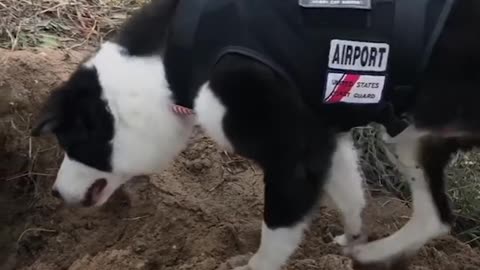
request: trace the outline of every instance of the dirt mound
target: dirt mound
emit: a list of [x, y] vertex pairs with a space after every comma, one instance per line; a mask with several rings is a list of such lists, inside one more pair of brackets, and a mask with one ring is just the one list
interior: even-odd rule
[[49, 205], [49, 198], [46, 191], [50, 183], [48, 179], [55, 174], [59, 154], [51, 138], [49, 139], [32, 140], [28, 134], [33, 121], [32, 114], [37, 112], [40, 103], [46, 96], [51, 88], [70, 73], [74, 67], [73, 62], [77, 62], [81, 59], [79, 53], [66, 54], [62, 52], [45, 50], [34, 52], [12, 52], [5, 50], [0, 50], [0, 157], [1, 161], [0, 166], [0, 269], [8, 269], [15, 265], [15, 259], [13, 255], [24, 238], [43, 233], [49, 232], [43, 228], [26, 227], [38, 216], [42, 214], [40, 205]]
[[[259, 243], [262, 212], [262, 174], [258, 167], [248, 161], [218, 149], [213, 142], [197, 130], [188, 147], [167, 170], [160, 174], [136, 179], [117, 192], [107, 205], [98, 209], [65, 209], [48, 194], [60, 155], [51, 138], [32, 140], [28, 135], [32, 115], [49, 90], [67, 76], [81, 59], [81, 55], [67, 55], [62, 52], [45, 51], [37, 52], [0, 52], [0, 59], [8, 59], [0, 73], [0, 79], [13, 90], [13, 100], [2, 122], [2, 159], [0, 190], [0, 217], [7, 217], [0, 224], [0, 254], [10, 254], [10, 256], [0, 256], [0, 270], [8, 268], [38, 270], [67, 269], [71, 270], [116, 269], [214, 270], [230, 257], [255, 251]], [[342, 231], [338, 215], [332, 210], [320, 209], [300, 248], [285, 269], [294, 270], [353, 270], [351, 261], [341, 255], [340, 249], [332, 243], [333, 237]], [[413, 260], [411, 269], [424, 270], [480, 269], [480, 252], [452, 238], [446, 237], [428, 244]], [[378, 236], [386, 236], [407, 221], [411, 211], [401, 202], [392, 198], [371, 198], [366, 215], [370, 231]]]

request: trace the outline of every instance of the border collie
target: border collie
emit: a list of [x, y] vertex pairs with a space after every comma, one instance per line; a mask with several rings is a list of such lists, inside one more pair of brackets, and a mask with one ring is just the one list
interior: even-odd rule
[[[343, 216], [345, 234], [335, 239], [352, 258], [362, 263], [387, 262], [415, 252], [431, 239], [449, 232], [453, 217], [445, 190], [443, 170], [453, 152], [479, 145], [480, 117], [480, 89], [478, 82], [480, 75], [480, 36], [478, 32], [480, 9], [476, 0], [457, 1], [421, 78], [414, 96], [404, 111], [412, 124], [397, 136], [388, 139], [395, 149], [395, 161], [408, 180], [413, 196], [413, 214], [411, 220], [400, 230], [388, 237], [367, 243], [361, 217], [365, 202], [357, 154], [348, 131], [351, 127], [377, 121], [378, 111], [365, 113], [351, 109], [353, 105], [379, 103], [382, 98], [373, 88], [381, 91], [388, 87], [381, 55], [386, 57], [388, 48], [381, 39], [368, 44], [337, 42], [343, 49], [329, 53], [329, 46], [315, 47], [335, 35], [333, 30], [315, 40], [315, 27], [325, 28], [316, 13], [294, 0], [275, 1], [243, 0], [232, 1], [154, 0], [130, 19], [113, 39], [102, 44], [98, 50], [81, 64], [69, 79], [51, 93], [32, 131], [33, 136], [54, 133], [65, 155], [53, 187], [53, 194], [70, 205], [99, 206], [106, 202], [115, 190], [134, 176], [157, 172], [165, 168], [185, 146], [195, 124], [199, 124], [220, 145], [256, 161], [264, 170], [264, 218], [260, 247], [246, 265], [238, 265], [234, 270], [278, 270], [286, 263], [301, 241], [311, 215], [323, 193], [331, 198]], [[196, 14], [196, 9], [181, 7], [187, 3], [194, 4], [209, 2], [198, 8], [197, 34], [182, 34], [190, 31], [177, 26], [189, 19], [181, 13]], [[326, 64], [327, 57], [336, 71], [346, 65], [348, 69], [357, 69], [370, 72], [345, 77], [324, 68], [312, 70], [318, 62]], [[332, 97], [331, 93], [340, 89], [354, 91], [352, 95], [342, 94]], [[256, 50], [237, 50], [236, 42]], [[326, 80], [335, 82], [335, 88], [325, 86]], [[365, 80], [362, 85], [352, 86], [360, 78]], [[185, 37], [183, 47], [175, 43]], [[356, 49], [357, 44], [368, 49]]]

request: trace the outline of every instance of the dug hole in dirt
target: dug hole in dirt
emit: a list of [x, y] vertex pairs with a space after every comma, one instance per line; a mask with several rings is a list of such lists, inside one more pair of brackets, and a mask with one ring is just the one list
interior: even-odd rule
[[[75, 270], [116, 269], [214, 270], [230, 257], [255, 251], [259, 243], [263, 201], [261, 170], [250, 162], [216, 148], [215, 144], [199, 131], [194, 134], [188, 148], [161, 174], [136, 179], [117, 192], [107, 205], [98, 209], [66, 209], [50, 195], [50, 189], [61, 155], [52, 138], [31, 139], [28, 132], [39, 106], [51, 89], [70, 74], [86, 52], [38, 51], [0, 51], [1, 130], [0, 201], [0, 269], [48, 270], [63, 269]], [[352, 270], [352, 262], [342, 255], [340, 248], [331, 242], [334, 236], [342, 232], [342, 227], [338, 216], [334, 210], [323, 208], [318, 210], [316, 218], [301, 246], [285, 268], [289, 270]], [[412, 261], [410, 269], [423, 270], [469, 270], [480, 269], [480, 252], [451, 237], [445, 237], [427, 244]], [[410, 209], [397, 199], [385, 197], [372, 197], [365, 215], [369, 230], [379, 238], [396, 230], [408, 220]]]

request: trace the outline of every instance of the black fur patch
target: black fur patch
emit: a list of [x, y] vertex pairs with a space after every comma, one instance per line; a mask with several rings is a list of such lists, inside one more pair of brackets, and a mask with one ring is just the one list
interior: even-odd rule
[[242, 155], [257, 161], [264, 170], [265, 192], [265, 207], [264, 216], [265, 222], [269, 228], [289, 227], [300, 221], [308, 215], [318, 200], [326, 178], [331, 166], [331, 159], [335, 145], [333, 133], [326, 126], [323, 121], [304, 104], [298, 92], [271, 69], [263, 64], [243, 56], [234, 54], [224, 56], [215, 67], [211, 80], [211, 89], [227, 109], [223, 124], [224, 131], [237, 152]]
[[165, 47], [164, 45], [172, 18], [175, 14], [175, 10], [178, 2], [178, 0], [154, 0], [143, 7], [123, 25], [120, 31], [115, 38], [114, 41], [126, 49], [129, 55], [138, 56], [148, 56], [160, 53], [162, 53]]
[[51, 131], [55, 134], [62, 148], [65, 150], [69, 157], [91, 167], [104, 171], [112, 171], [111, 158], [112, 148], [111, 143], [114, 133], [114, 121], [113, 117], [107, 108], [107, 104], [101, 99], [102, 89], [98, 80], [97, 71], [94, 69], [89, 69], [81, 67], [71, 77], [64, 85], [54, 91], [47, 102], [44, 114], [50, 115], [54, 124]]

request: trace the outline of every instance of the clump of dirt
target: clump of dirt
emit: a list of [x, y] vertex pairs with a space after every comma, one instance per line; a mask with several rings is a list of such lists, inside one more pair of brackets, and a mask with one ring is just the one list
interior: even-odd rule
[[[31, 139], [29, 133], [33, 116], [48, 92], [74, 69], [82, 54], [66, 57], [64, 52], [45, 51], [33, 52], [0, 52], [0, 59], [8, 59], [0, 75], [1, 81], [6, 81], [13, 92], [13, 100], [1, 131], [5, 141], [2, 145], [2, 163], [0, 189], [0, 217], [7, 217], [0, 224], [0, 247], [10, 251], [8, 256], [0, 255], [0, 269], [46, 270], [65, 269], [73, 270], [114, 269], [214, 270], [231, 257], [254, 252], [259, 245], [263, 201], [262, 171], [251, 162], [221, 150], [199, 130], [195, 132], [189, 145], [167, 169], [158, 175], [136, 178], [119, 190], [105, 206], [97, 209], [66, 209], [48, 194], [61, 154], [51, 138]], [[321, 208], [302, 244], [285, 269], [292, 270], [353, 270], [352, 262], [341, 254], [340, 248], [332, 243], [333, 237], [342, 232], [339, 217], [334, 210]], [[413, 259], [410, 269], [423, 270], [480, 269], [480, 252], [450, 237], [445, 237], [429, 244]], [[411, 211], [402, 202], [392, 198], [377, 197], [371, 199], [365, 215], [370, 231], [379, 238], [395, 231], [408, 220]]]

